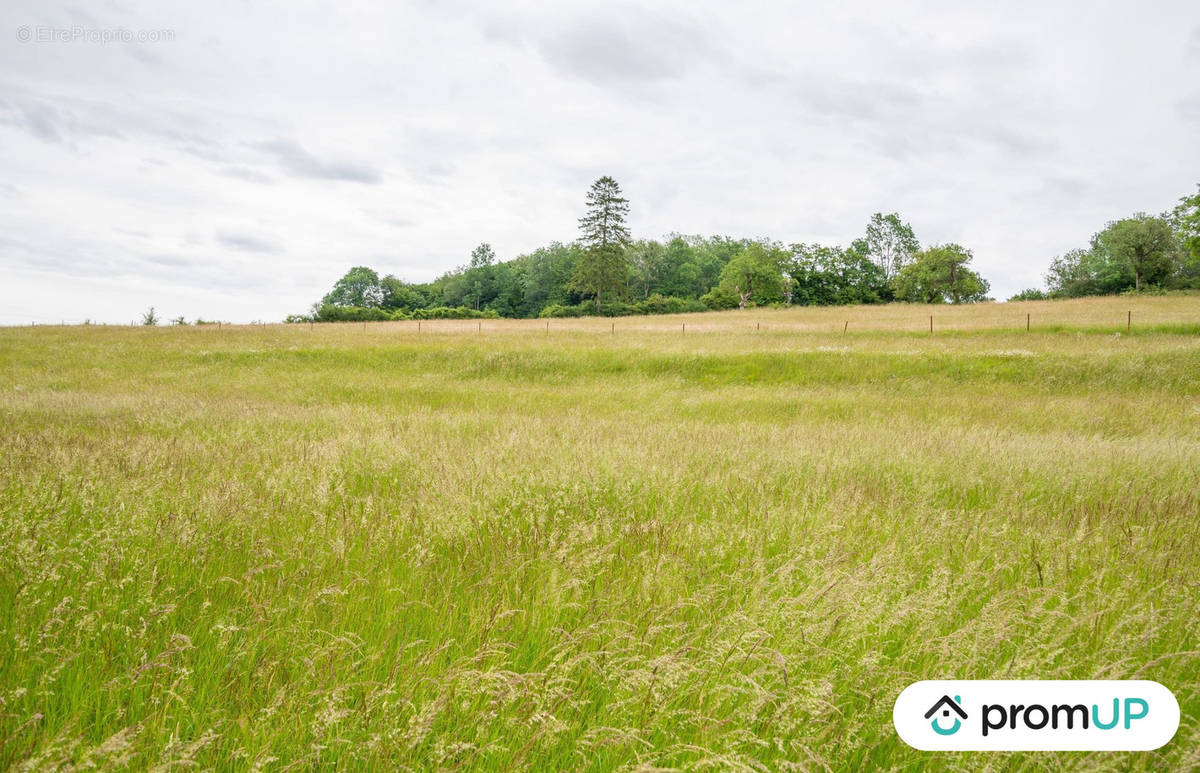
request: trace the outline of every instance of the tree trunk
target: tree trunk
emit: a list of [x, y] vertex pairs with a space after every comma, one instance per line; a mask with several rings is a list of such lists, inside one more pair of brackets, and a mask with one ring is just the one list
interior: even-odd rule
[[598, 287], [596, 294], [596, 312], [598, 317], [600, 315], [601, 307], [601, 296], [602, 288]]

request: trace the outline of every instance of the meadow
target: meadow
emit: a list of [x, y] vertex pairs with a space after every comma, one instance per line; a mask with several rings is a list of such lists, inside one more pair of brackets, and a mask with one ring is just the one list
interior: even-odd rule
[[[1200, 303], [1198, 295], [976, 305], [786, 309], [640, 318], [200, 327], [27, 327], [0, 329], [0, 769], [621, 769], [814, 770], [913, 769], [1183, 770], [1200, 768]], [[922, 678], [1156, 679], [1174, 691], [1184, 715], [1175, 740], [1153, 753], [930, 754], [909, 749], [892, 730], [891, 705], [903, 686]]]

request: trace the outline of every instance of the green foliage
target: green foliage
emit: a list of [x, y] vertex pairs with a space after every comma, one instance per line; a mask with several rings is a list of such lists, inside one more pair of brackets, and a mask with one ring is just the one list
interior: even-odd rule
[[499, 314], [490, 309], [478, 310], [462, 306], [456, 307], [449, 307], [439, 306], [417, 309], [405, 317], [395, 317], [417, 320], [450, 319], [494, 319], [499, 318]]
[[911, 226], [902, 220], [897, 213], [884, 214], [875, 212], [868, 224], [865, 238], [855, 243], [852, 248], [864, 255], [877, 265], [882, 271], [885, 285], [895, 279], [899, 274], [912, 260], [920, 245]]
[[1159, 218], [1142, 213], [1108, 223], [1104, 229], [1094, 235], [1087, 249], [1075, 249], [1053, 259], [1045, 277], [1049, 296], [1054, 297], [1075, 297], [1144, 291], [1151, 287], [1182, 289], [1200, 287], [1200, 193], [1190, 197], [1184, 197], [1173, 211]]
[[714, 288], [700, 298], [701, 303], [708, 309], [713, 311], [726, 310], [738, 308], [741, 302], [739, 295], [730, 289], [726, 289], [723, 285]]
[[577, 299], [571, 287], [571, 277], [582, 251], [578, 245], [566, 245], [556, 242], [512, 261], [514, 271], [520, 272], [523, 278], [521, 293], [520, 316], [538, 316], [542, 309], [551, 305], [569, 305]]
[[731, 294], [735, 297], [739, 308], [745, 308], [751, 301], [759, 306], [782, 301], [784, 293], [784, 268], [788, 255], [777, 243], [756, 241], [749, 244], [730, 260], [722, 270], [719, 287], [726, 297]]
[[291, 315], [284, 320], [288, 323], [321, 322], [356, 322], [443, 319], [499, 319], [499, 315], [492, 309], [478, 310], [464, 306], [452, 307], [438, 306], [417, 308], [407, 311], [400, 309], [390, 310], [378, 307], [337, 306], [330, 304], [320, 304], [309, 315]]
[[1164, 219], [1139, 213], [1135, 216], [1111, 223], [1098, 236], [1098, 241], [1112, 261], [1126, 270], [1134, 278], [1134, 290], [1140, 290], [1145, 285], [1162, 285], [1176, 268], [1178, 249], [1175, 233]]
[[1188, 279], [1200, 279], [1200, 191], [1193, 195], [1181, 198], [1178, 204], [1169, 216], [1169, 221], [1174, 229], [1184, 253], [1184, 270]]
[[427, 307], [429, 301], [421, 287], [404, 282], [393, 275], [388, 275], [379, 282], [383, 292], [381, 304], [382, 308], [392, 311], [401, 311], [410, 312], [416, 309]]
[[631, 245], [628, 253], [630, 273], [629, 284], [634, 290], [634, 296], [644, 299], [650, 297], [652, 289], [660, 287], [669, 264], [667, 249], [659, 242], [652, 240], [639, 240]]
[[878, 303], [891, 297], [883, 269], [861, 251], [833, 246], [797, 244], [791, 247], [791, 259], [788, 270], [793, 281], [792, 302], [801, 305], [842, 305], [868, 303]]
[[1030, 301], [1045, 300], [1050, 297], [1047, 293], [1039, 289], [1033, 288], [1029, 288], [1015, 294], [1008, 299], [1010, 301]]
[[155, 307], [151, 306], [147, 311], [143, 313], [141, 320], [141, 324], [145, 326], [154, 326], [159, 323], [159, 319], [156, 314]]
[[921, 303], [966, 303], [987, 300], [988, 282], [968, 267], [973, 257], [971, 251], [957, 244], [949, 243], [928, 248], [914, 255], [912, 261], [902, 269], [892, 282], [893, 291], [898, 300]]
[[316, 310], [312, 320], [322, 322], [343, 322], [382, 321], [394, 319], [396, 313], [377, 307], [370, 307], [339, 305], [328, 303], [322, 303]]
[[322, 305], [350, 307], [377, 308], [381, 306], [386, 294], [377, 273], [368, 267], [358, 266], [351, 269], [335, 283], [334, 287], [321, 301]]
[[552, 304], [543, 308], [538, 316], [542, 318], [604, 316], [605, 317], [641, 315], [656, 315], [701, 312], [709, 310], [708, 306], [697, 300], [683, 299], [653, 294], [649, 298], [633, 303], [614, 301], [605, 302], [598, 311], [593, 302], [583, 302], [573, 305]]
[[572, 287], [580, 293], [594, 296], [597, 313], [600, 313], [603, 293], [606, 289], [619, 294], [626, 282], [628, 270], [626, 252], [631, 240], [626, 221], [629, 209], [628, 200], [622, 197], [619, 186], [613, 178], [605, 176], [595, 181], [587, 195], [587, 213], [579, 220], [582, 252], [572, 276]]
[[[880, 303], [893, 299], [885, 267], [905, 264], [916, 244], [911, 227], [895, 214], [873, 216], [864, 238], [856, 239], [849, 248], [796, 244], [789, 251], [774, 241], [672, 233], [663, 240], [632, 240], [626, 222], [629, 205], [612, 177], [601, 177], [590, 188], [577, 242], [567, 245], [557, 242], [506, 261], [498, 261], [490, 244], [482, 243], [473, 250], [468, 263], [424, 284], [407, 283], [390, 274], [382, 279], [368, 267], [353, 267], [309, 314], [288, 316], [288, 321], [335, 319], [418, 318], [418, 311], [431, 308], [468, 309], [511, 318], [585, 314], [577, 309], [586, 298], [592, 298], [591, 314], [666, 313], [658, 309], [725, 309], [741, 307]], [[344, 313], [322, 308], [327, 306], [351, 308]], [[380, 309], [387, 314], [373, 314], [359, 309]]]

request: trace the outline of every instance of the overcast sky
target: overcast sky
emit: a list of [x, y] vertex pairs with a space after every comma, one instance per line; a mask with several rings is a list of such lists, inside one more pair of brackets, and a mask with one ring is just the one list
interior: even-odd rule
[[[0, 323], [131, 320], [152, 304], [165, 317], [276, 321], [309, 308], [349, 267], [361, 264], [421, 282], [468, 261], [472, 246], [487, 240], [504, 260], [555, 240], [572, 241], [589, 184], [604, 173], [616, 177], [630, 200], [634, 237], [659, 238], [671, 231], [845, 244], [862, 233], [872, 212], [900, 212], [924, 244], [954, 240], [970, 248], [998, 298], [1038, 284], [1050, 257], [1086, 242], [1105, 222], [1138, 211], [1161, 212], [1200, 183], [1200, 6], [1193, 0], [1162, 2], [737, 3], [693, 0], [678, 3], [456, 2], [82, 2], [4, 0], [0, 19]], [[98, 41], [118, 27], [146, 40]]]

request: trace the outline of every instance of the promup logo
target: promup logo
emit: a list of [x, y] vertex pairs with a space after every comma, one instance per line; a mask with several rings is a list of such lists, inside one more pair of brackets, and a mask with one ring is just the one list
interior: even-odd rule
[[940, 727], [938, 718], [934, 718], [931, 723], [932, 729], [940, 735], [947, 736], [957, 733], [961, 727], [962, 721], [968, 718], [966, 712], [960, 707], [961, 701], [961, 696], [955, 695], [952, 701], [948, 695], [943, 695], [939, 701], [923, 715], [928, 720], [941, 710], [941, 717], [949, 717], [952, 709], [959, 717], [954, 719], [952, 727], [946, 728]]
[[1178, 728], [1181, 713], [1175, 697], [1165, 686], [1153, 681], [925, 681], [910, 685], [898, 697], [892, 714], [899, 737], [914, 748], [931, 751], [950, 750], [1006, 751], [1023, 750], [1154, 750], [1169, 742]]

